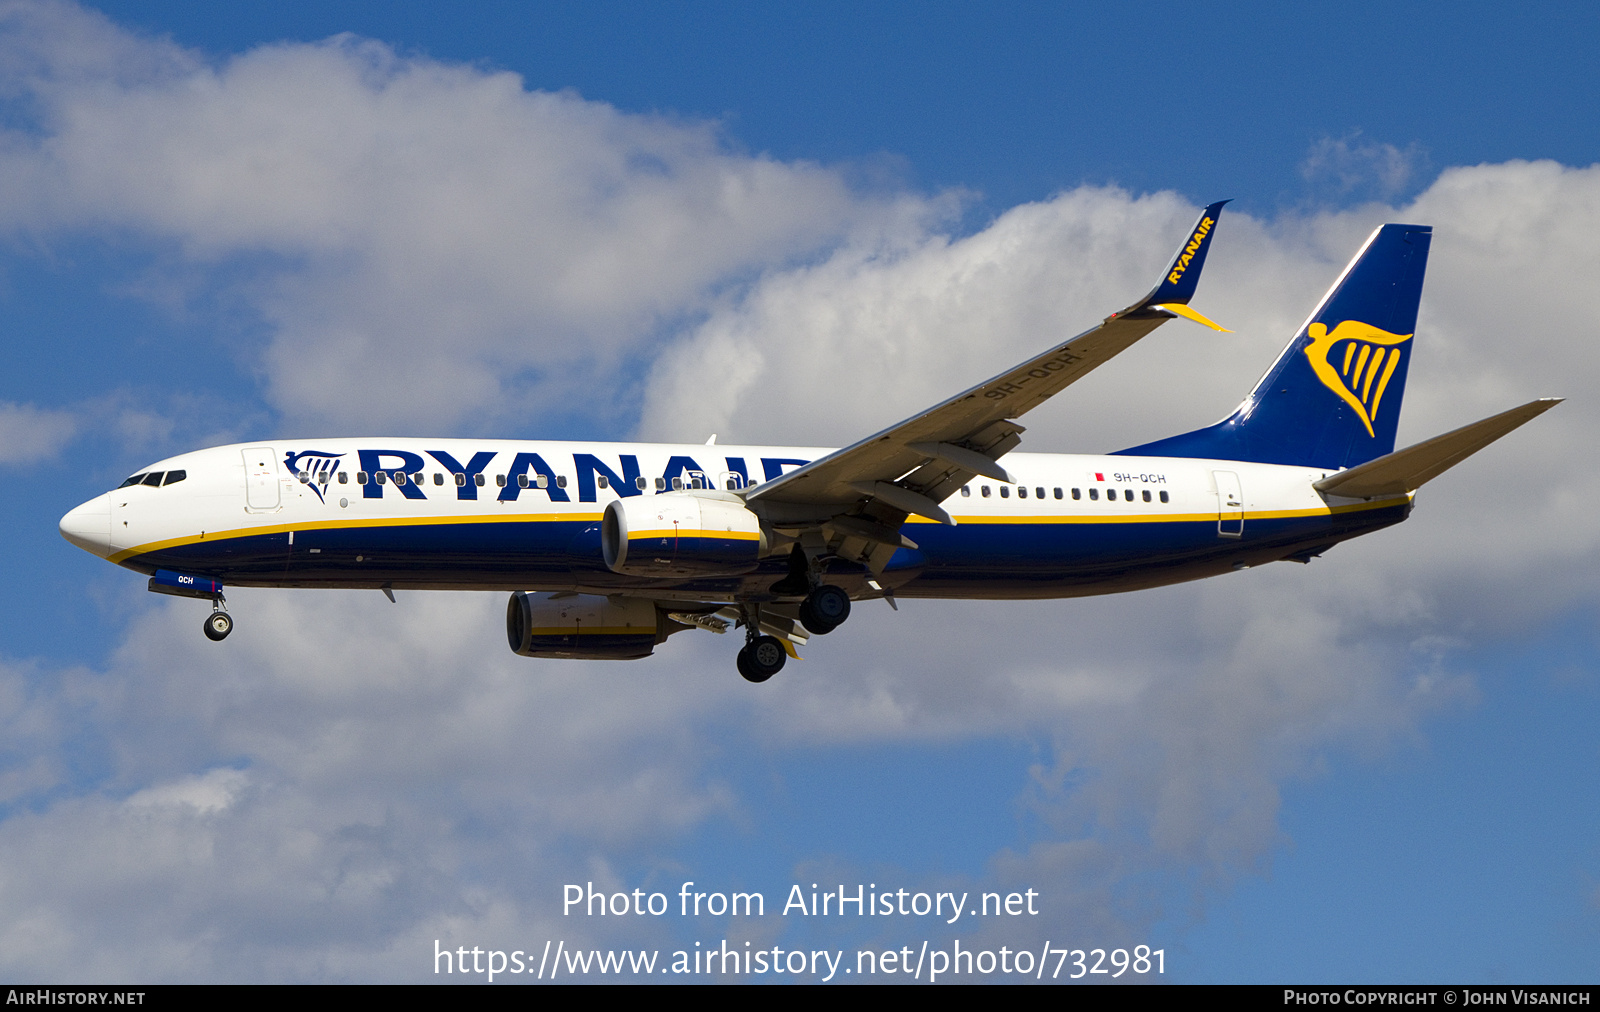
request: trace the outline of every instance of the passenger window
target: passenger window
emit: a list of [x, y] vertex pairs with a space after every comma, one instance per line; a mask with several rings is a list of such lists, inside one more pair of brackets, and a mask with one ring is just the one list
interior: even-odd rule
[[642, 491], [646, 490], [648, 486], [648, 481], [644, 476], [640, 476], [635, 479], [635, 484], [638, 489]]
[[1142, 495], [1143, 501], [1148, 502], [1152, 500], [1151, 492], [1148, 490], [1143, 490]]
[[1076, 488], [1072, 488], [1072, 500], [1078, 500], [1081, 498], [1081, 494], [1080, 489]]
[[1124, 489], [1124, 501], [1133, 502], [1135, 497], [1132, 489]]
[[982, 497], [990, 497], [991, 493], [990, 487], [984, 484], [981, 488], [981, 493]]
[[167, 472], [163, 485], [170, 485], [186, 479], [186, 470], [174, 470]]
[[[603, 489], [607, 489], [609, 486], [609, 479], [604, 475], [598, 475], [596, 480], [598, 488]], [[564, 484], [564, 478], [561, 483]]]
[[433, 478], [433, 483], [437, 486], [444, 484], [444, 478], [442, 473], [434, 473]]
[[162, 472], [151, 472], [143, 479], [143, 484], [148, 486], [157, 487], [160, 485], [163, 474]]
[[1045, 491], [1043, 487], [1035, 487], [1036, 498], [1042, 499], [1045, 498]]
[[338, 484], [347, 484], [349, 476], [348, 472], [338, 472]]
[[306, 471], [302, 470], [297, 473], [298, 480], [303, 484], [309, 483], [310, 479], [310, 474]]
[[406, 484], [406, 473], [402, 471], [397, 471], [393, 473], [393, 481], [396, 486], [402, 486]]
[[481, 487], [485, 486], [486, 482], [485, 476], [481, 473], [474, 475], [474, 482], [476, 486]]
[[1028, 498], [1028, 489], [1024, 486], [1018, 487], [1017, 493], [1019, 498]]
[[1001, 485], [999, 489], [1000, 496], [1004, 498], [1008, 498], [1010, 494], [1010, 490], [1009, 486]]
[[672, 487], [674, 491], [682, 490], [684, 486], [682, 477], [674, 477], [672, 480]]
[[368, 476], [366, 472], [357, 472], [356, 478], [358, 484], [364, 485], [368, 483]]
[[1099, 497], [1099, 490], [1096, 488], [1089, 488], [1089, 498], [1093, 501], [1098, 501]]
[[567, 478], [564, 476], [558, 476], [556, 479], [557, 488], [567, 488]]
[[374, 473], [374, 479], [378, 485], [382, 485], [386, 483], [387, 477], [387, 473], [385, 472], [379, 471]]
[[549, 481], [547, 476], [543, 474], [538, 474], [535, 480], [535, 484], [539, 489], [547, 488]]
[[528, 475], [522, 474], [517, 477], [518, 486], [523, 489], [529, 488], [530, 484]]
[[1159, 492], [1159, 498], [1162, 503], [1166, 503], [1169, 502], [1169, 497], [1167, 491], [1164, 490]]
[[1058, 500], [1063, 499], [1063, 489], [1060, 487], [1053, 488], [1054, 498]]
[[666, 480], [662, 477], [655, 478], [655, 487], [658, 492], [666, 489]]
[[145, 474], [141, 473], [128, 477], [118, 488], [124, 488], [140, 484], [145, 479]]
[[497, 486], [504, 487], [507, 485], [507, 476], [504, 474], [498, 474], [496, 477]]
[[970, 497], [971, 493], [970, 486], [966, 485], [961, 487], [961, 495], [964, 497]]
[[[467, 483], [466, 477], [465, 473], [455, 473], [455, 484], [459, 487], [464, 487]], [[482, 476], [478, 474], [478, 484], [482, 485]]]
[[426, 478], [425, 474], [419, 471], [417, 473], [410, 475], [410, 480], [417, 485], [424, 485]]

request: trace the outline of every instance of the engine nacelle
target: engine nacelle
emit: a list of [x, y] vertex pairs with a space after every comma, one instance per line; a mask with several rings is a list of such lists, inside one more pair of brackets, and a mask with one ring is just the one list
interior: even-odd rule
[[601, 534], [604, 561], [613, 572], [644, 577], [687, 577], [737, 575], [754, 571], [767, 544], [760, 522], [737, 495], [713, 490], [697, 490], [622, 498], [612, 502], [606, 507]]
[[631, 598], [611, 598], [592, 595], [533, 595], [520, 591], [511, 594], [507, 612], [507, 637], [512, 650], [519, 655], [533, 657], [591, 659], [636, 659], [652, 655], [654, 646], [675, 630], [651, 601]]

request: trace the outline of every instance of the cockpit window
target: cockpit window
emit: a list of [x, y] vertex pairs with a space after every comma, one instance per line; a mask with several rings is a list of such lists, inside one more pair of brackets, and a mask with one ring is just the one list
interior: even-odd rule
[[186, 476], [186, 470], [174, 470], [167, 472], [163, 485], [166, 486], [185, 480]]
[[142, 484], [155, 487], [160, 485], [163, 474], [162, 472], [149, 472], [144, 479]]
[[127, 478], [118, 488], [124, 488], [139, 484], [144, 481], [146, 474], [140, 473]]

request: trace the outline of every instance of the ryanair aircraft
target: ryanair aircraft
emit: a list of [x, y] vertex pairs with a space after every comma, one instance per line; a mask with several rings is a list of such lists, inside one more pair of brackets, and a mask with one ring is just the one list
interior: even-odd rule
[[1022, 416], [1175, 316], [1223, 330], [1189, 306], [1224, 202], [1207, 207], [1152, 292], [1093, 329], [845, 449], [701, 445], [344, 438], [236, 445], [200, 450], [156, 463], [61, 518], [60, 531], [70, 543], [149, 577], [150, 591], [211, 600], [204, 634], [220, 641], [233, 629], [222, 592], [228, 586], [398, 589], [510, 591], [506, 627], [512, 651], [531, 658], [643, 658], [675, 632], [744, 630], [737, 668], [750, 682], [766, 681], [813, 635], [827, 634], [849, 618], [853, 601], [877, 598], [1055, 598], [1126, 591], [1206, 577], [1280, 560], [1306, 563], [1338, 543], [1405, 520], [1420, 485], [1559, 402], [1540, 399], [1402, 450], [1393, 449], [1431, 236], [1430, 227], [1389, 223], [1375, 230], [1260, 382], [1231, 415], [1206, 428], [1105, 455], [1021, 454]]

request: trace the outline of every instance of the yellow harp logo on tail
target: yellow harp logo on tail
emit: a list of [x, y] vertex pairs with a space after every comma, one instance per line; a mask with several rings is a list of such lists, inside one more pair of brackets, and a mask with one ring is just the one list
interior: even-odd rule
[[1307, 330], [1312, 342], [1304, 350], [1313, 370], [1320, 381], [1352, 407], [1363, 422], [1370, 436], [1375, 436], [1373, 425], [1385, 390], [1400, 361], [1402, 350], [1399, 346], [1410, 340], [1413, 334], [1397, 335], [1358, 321], [1348, 320], [1338, 324], [1331, 332], [1323, 323], [1312, 323]]

